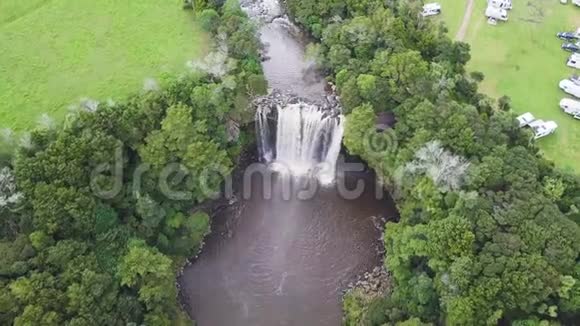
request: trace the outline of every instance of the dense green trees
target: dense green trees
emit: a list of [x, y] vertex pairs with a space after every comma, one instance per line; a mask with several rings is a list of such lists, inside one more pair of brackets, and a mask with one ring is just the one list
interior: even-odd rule
[[[245, 118], [247, 97], [264, 89], [253, 27], [234, 1], [228, 1], [228, 8], [215, 7], [206, 20], [209, 32], [225, 34], [221, 39], [229, 48], [223, 59], [229, 65], [219, 74], [198, 69], [179, 78], [164, 80], [161, 89], [149, 87], [140, 94], [118, 103], [91, 102], [90, 108], [79, 110], [61, 126], [44, 127], [33, 131], [25, 145], [15, 148], [13, 159], [4, 161], [0, 170], [0, 325], [177, 325], [188, 322], [177, 302], [176, 271], [184, 260], [197, 253], [210, 226], [209, 216], [203, 212], [192, 213], [192, 206], [208, 199], [218, 190], [224, 176], [230, 173], [237, 156], [249, 138], [244, 133], [232, 135], [228, 126]], [[246, 87], [251, 82], [262, 88]], [[218, 24], [228, 29], [217, 31]]]
[[[580, 317], [579, 278], [580, 229], [576, 223], [580, 193], [578, 178], [561, 173], [541, 156], [527, 133], [518, 128], [510, 109], [509, 99], [503, 98], [497, 102], [477, 92], [477, 85], [484, 77], [478, 73], [465, 75], [465, 65], [469, 59], [469, 45], [450, 41], [441, 28], [418, 15], [420, 1], [289, 1], [288, 5], [296, 20], [307, 28], [319, 41], [319, 63], [336, 83], [348, 116], [344, 143], [351, 153], [359, 155], [375, 169], [396, 197], [401, 216], [399, 223], [387, 223], [384, 240], [387, 251], [385, 262], [392, 275], [393, 289], [389, 298], [366, 299], [355, 292], [345, 299], [345, 322], [350, 325], [418, 325], [425, 323], [456, 325], [494, 325], [500, 322], [521, 325], [555, 324]], [[392, 130], [380, 133], [375, 130], [376, 112], [394, 111], [397, 122]]]

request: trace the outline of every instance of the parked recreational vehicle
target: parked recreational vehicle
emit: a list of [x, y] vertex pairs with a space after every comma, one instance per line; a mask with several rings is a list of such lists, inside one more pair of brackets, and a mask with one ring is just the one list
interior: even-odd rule
[[536, 120], [534, 116], [529, 112], [527, 112], [517, 117], [518, 123], [519, 121], [519, 128], [527, 126], [532, 122]]
[[576, 74], [574, 74], [570, 76], [569, 79], [571, 81], [577, 85], [580, 85], [580, 76]]
[[430, 16], [437, 15], [441, 13], [441, 5], [438, 3], [428, 3], [423, 6], [423, 10], [420, 14], [424, 17]]
[[575, 84], [575, 83], [568, 79], [564, 79], [566, 80], [562, 80], [559, 84], [559, 87], [565, 92], [578, 98], [580, 98], [580, 86]]
[[511, 10], [512, 8], [512, 1], [510, 0], [488, 0], [488, 6], [492, 6], [496, 8], [499, 8], [507, 10]]
[[567, 63], [567, 66], [578, 69], [580, 69], [580, 54], [576, 53], [573, 53], [568, 59], [566, 65]]
[[575, 100], [566, 98], [565, 98], [560, 101], [560, 106], [564, 112], [572, 116], [576, 119], [580, 119], [580, 101]]
[[508, 15], [506, 10], [505, 9], [497, 8], [492, 6], [488, 6], [485, 13], [486, 17], [495, 19], [496, 20], [507, 21], [508, 19]]
[[554, 121], [549, 121], [545, 122], [545, 121], [539, 119], [535, 119], [535, 117], [529, 112], [527, 112], [517, 117], [517, 121], [519, 122], [519, 127], [521, 128], [526, 127], [530, 127], [534, 134], [534, 139], [538, 139], [549, 135], [555, 132], [558, 126]]
[[552, 121], [535, 120], [529, 124], [534, 134], [534, 139], [538, 139], [549, 135], [555, 132], [558, 126], [556, 122]]

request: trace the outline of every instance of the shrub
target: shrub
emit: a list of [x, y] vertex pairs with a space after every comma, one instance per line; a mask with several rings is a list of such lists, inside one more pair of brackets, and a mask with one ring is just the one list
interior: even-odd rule
[[213, 9], [205, 9], [199, 14], [198, 19], [199, 22], [202, 28], [207, 32], [214, 33], [216, 32], [219, 25], [220, 19], [219, 14]]

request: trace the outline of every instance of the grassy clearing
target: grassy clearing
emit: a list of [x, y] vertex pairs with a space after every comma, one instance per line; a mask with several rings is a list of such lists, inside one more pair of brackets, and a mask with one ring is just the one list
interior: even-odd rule
[[184, 70], [186, 60], [199, 56], [205, 50], [207, 41], [200, 29], [193, 21], [190, 13], [181, 10], [181, 0], [163, 1], [152, 0], [130, 1], [106, 0], [93, 1], [83, 0], [0, 0], [0, 128], [8, 127], [21, 130], [34, 126], [41, 113], [47, 113], [58, 120], [63, 118], [67, 111], [67, 107], [83, 97], [104, 99], [111, 98], [121, 98], [141, 88], [144, 79], [150, 77], [158, 78]]
[[[556, 134], [540, 140], [539, 144], [544, 153], [560, 167], [569, 171], [580, 172], [580, 122], [562, 113], [558, 106], [559, 100], [567, 95], [558, 89], [558, 82], [574, 73], [574, 69], [566, 67], [565, 62], [569, 54], [560, 49], [561, 41], [555, 37], [556, 31], [575, 30], [580, 24], [580, 8], [570, 5], [562, 5], [557, 1], [530, 0], [529, 2], [514, 1], [514, 9], [510, 13], [510, 21], [493, 26], [488, 25], [484, 16], [486, 1], [476, 1], [475, 7], [465, 41], [471, 44], [472, 58], [468, 70], [484, 72], [485, 78], [481, 90], [491, 96], [496, 97], [506, 95], [511, 96], [515, 112], [531, 112], [538, 118], [557, 121], [559, 128]], [[456, 17], [444, 17], [449, 25], [460, 24], [463, 13]]]
[[444, 21], [449, 31], [450, 38], [454, 38], [461, 24], [465, 9], [466, 9], [467, 2], [462, 0], [438, 0], [436, 1], [442, 5], [442, 11], [441, 15], [436, 18], [440, 20]]

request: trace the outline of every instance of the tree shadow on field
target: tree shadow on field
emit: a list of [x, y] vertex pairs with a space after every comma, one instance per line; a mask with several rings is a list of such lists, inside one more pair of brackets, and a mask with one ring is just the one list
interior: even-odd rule
[[525, 9], [527, 12], [524, 18], [519, 18], [519, 20], [529, 23], [534, 24], [539, 24], [543, 23], [545, 16], [544, 0], [536, 0], [534, 1], [527, 1]]

